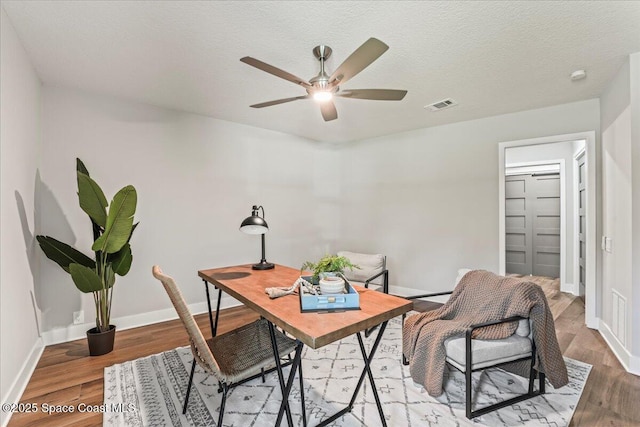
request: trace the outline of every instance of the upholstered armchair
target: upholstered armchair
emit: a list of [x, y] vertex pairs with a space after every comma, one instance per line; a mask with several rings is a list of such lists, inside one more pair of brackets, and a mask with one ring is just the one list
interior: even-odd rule
[[[351, 270], [347, 269], [343, 273], [350, 283], [372, 289], [379, 290], [388, 294], [389, 280], [389, 272], [386, 267], [386, 256], [379, 254], [368, 254], [345, 251], [339, 251], [336, 255], [345, 257], [360, 268]], [[368, 337], [378, 326], [365, 330], [365, 337]]]
[[[551, 373], [549, 379], [555, 387], [560, 387], [567, 383], [566, 368], [558, 345], [552, 318], [543, 292], [538, 286], [530, 282], [495, 275], [482, 271], [460, 270], [454, 291], [416, 295], [407, 298], [414, 299], [451, 294], [449, 300], [441, 307], [429, 312], [403, 318], [403, 364], [410, 365], [411, 376], [426, 387], [428, 393], [435, 396], [442, 392], [443, 370], [448, 366], [465, 373], [466, 417], [471, 419], [484, 414], [545, 393], [545, 372]], [[523, 394], [480, 408], [474, 408], [472, 372], [494, 367], [503, 367], [528, 379], [528, 388]], [[534, 390], [534, 382], [538, 378], [538, 388]], [[442, 369], [432, 366], [442, 364]]]
[[352, 270], [346, 269], [344, 275], [351, 283], [362, 286], [366, 288], [379, 289], [384, 293], [388, 293], [389, 280], [388, 276], [389, 272], [386, 268], [386, 256], [379, 254], [369, 254], [344, 251], [339, 251], [336, 255], [346, 257], [354, 264], [361, 268]]

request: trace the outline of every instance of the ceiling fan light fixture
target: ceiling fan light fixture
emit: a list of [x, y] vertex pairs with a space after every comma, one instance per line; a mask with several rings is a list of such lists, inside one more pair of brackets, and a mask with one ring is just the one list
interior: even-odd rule
[[315, 91], [313, 95], [314, 100], [318, 102], [325, 102], [330, 101], [333, 97], [333, 93], [330, 91]]

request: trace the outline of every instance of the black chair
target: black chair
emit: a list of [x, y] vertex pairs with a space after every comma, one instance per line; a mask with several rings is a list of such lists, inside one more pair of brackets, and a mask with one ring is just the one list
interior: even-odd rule
[[[446, 357], [447, 364], [465, 374], [465, 396], [466, 418], [471, 419], [510, 405], [545, 393], [545, 375], [541, 372], [537, 374], [534, 368], [536, 357], [536, 348], [529, 319], [517, 316], [490, 322], [472, 325], [468, 328], [463, 336], [453, 337], [445, 341]], [[526, 393], [473, 411], [472, 386], [472, 372], [505, 365], [522, 361], [530, 361], [528, 390]], [[484, 340], [472, 338], [472, 333], [477, 329], [508, 322], [519, 322], [516, 332], [510, 337], [497, 340]], [[406, 298], [412, 300], [451, 294], [454, 291], [448, 291], [411, 296]], [[538, 375], [539, 382], [538, 390], [534, 390], [534, 382]], [[408, 361], [403, 353], [402, 361], [404, 365], [409, 365]], [[404, 326], [406, 315], [402, 315], [402, 322]]]

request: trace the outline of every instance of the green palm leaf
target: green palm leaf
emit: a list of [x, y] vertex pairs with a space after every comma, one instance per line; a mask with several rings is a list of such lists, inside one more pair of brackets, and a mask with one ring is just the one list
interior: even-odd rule
[[114, 197], [110, 204], [104, 233], [93, 243], [92, 250], [107, 253], [114, 253], [119, 251], [127, 242], [131, 234], [133, 225], [133, 216], [136, 210], [137, 198], [137, 194], [135, 188], [130, 185], [121, 189]]
[[89, 293], [99, 291], [103, 289], [102, 281], [93, 269], [84, 266], [79, 264], [71, 263], [69, 268], [72, 279], [77, 288], [84, 293]]
[[110, 254], [108, 257], [108, 262], [110, 262], [114, 272], [119, 275], [122, 276], [126, 275], [130, 269], [132, 262], [132, 253], [131, 248], [129, 243], [126, 243], [122, 248], [122, 249], [114, 254]]
[[90, 176], [90, 175], [86, 167], [82, 161], [78, 158], [76, 158], [76, 166], [77, 172], [80, 172], [88, 176]]
[[36, 238], [40, 246], [47, 257], [58, 264], [62, 268], [69, 273], [69, 266], [72, 262], [78, 264], [95, 270], [95, 261], [90, 258], [81, 252], [68, 245], [49, 236], [44, 236], [38, 235]]
[[88, 175], [77, 171], [78, 194], [80, 206], [84, 212], [88, 214], [91, 219], [97, 224], [103, 228], [105, 227], [107, 218], [107, 211], [106, 213], [107, 201], [105, 196], [99, 185], [91, 178]]

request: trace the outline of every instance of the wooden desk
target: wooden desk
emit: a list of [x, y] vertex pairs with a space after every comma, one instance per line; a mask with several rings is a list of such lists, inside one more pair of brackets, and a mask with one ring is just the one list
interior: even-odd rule
[[[299, 341], [289, 377], [285, 386], [276, 348], [274, 353], [283, 395], [283, 399], [276, 423], [278, 427], [285, 411], [291, 424], [288, 408], [288, 396], [292, 386], [295, 373], [301, 362], [302, 343], [316, 349], [351, 335], [357, 335], [365, 365], [350, 403], [348, 407], [321, 422], [318, 426], [324, 426], [351, 410], [365, 376], [368, 375], [381, 419], [385, 427], [386, 423], [373, 378], [369, 366], [389, 320], [410, 311], [413, 305], [411, 301], [361, 287], [354, 286], [360, 295], [360, 310], [353, 310], [331, 313], [300, 313], [299, 295], [290, 295], [274, 299], [270, 299], [264, 290], [269, 287], [290, 287], [300, 275], [300, 270], [280, 265], [271, 270], [251, 270], [251, 264], [198, 271], [199, 277], [235, 298], [258, 313], [270, 322], [270, 330], [273, 335], [273, 325], [280, 327]], [[360, 332], [381, 323], [381, 327], [369, 354], [367, 356]], [[211, 326], [214, 336], [217, 324], [210, 315]], [[211, 313], [208, 287], [207, 296]], [[300, 380], [302, 384], [302, 372], [300, 368]], [[272, 342], [276, 341], [272, 334]], [[220, 298], [218, 296], [218, 311]]]
[[198, 276], [235, 298], [310, 347], [316, 349], [384, 322], [409, 311], [412, 307], [411, 301], [361, 287], [354, 286], [360, 295], [360, 310], [353, 310], [334, 313], [300, 313], [299, 295], [289, 295], [271, 300], [265, 292], [266, 287], [290, 287], [300, 275], [300, 270], [278, 265], [272, 270], [252, 270], [250, 265], [219, 268], [199, 271]]

